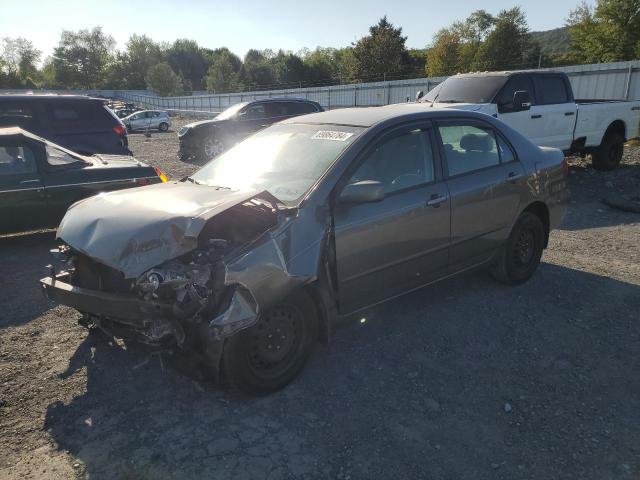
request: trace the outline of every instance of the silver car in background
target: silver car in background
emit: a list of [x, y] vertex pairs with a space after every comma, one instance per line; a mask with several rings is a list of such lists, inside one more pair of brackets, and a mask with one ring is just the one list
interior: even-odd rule
[[132, 114], [122, 119], [128, 131], [156, 129], [162, 132], [168, 131], [171, 126], [171, 119], [167, 111], [143, 110]]

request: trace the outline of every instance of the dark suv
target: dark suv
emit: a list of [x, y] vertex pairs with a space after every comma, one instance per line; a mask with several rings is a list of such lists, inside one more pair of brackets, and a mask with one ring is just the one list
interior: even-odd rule
[[205, 162], [217, 156], [244, 138], [261, 129], [279, 121], [296, 116], [324, 111], [322, 106], [316, 102], [302, 99], [282, 98], [275, 98], [234, 104], [213, 119], [196, 122], [183, 126], [178, 133], [180, 144], [179, 156], [183, 161], [193, 157], [200, 162]]
[[81, 96], [69, 95], [36, 94], [14, 95], [0, 95], [0, 127], [17, 126], [80, 154], [91, 155], [96, 153], [126, 155], [131, 154], [128, 145], [126, 129], [120, 120], [104, 105], [103, 100]]

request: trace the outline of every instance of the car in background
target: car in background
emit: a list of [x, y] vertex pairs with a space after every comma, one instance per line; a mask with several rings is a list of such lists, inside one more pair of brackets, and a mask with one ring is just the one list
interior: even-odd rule
[[122, 119], [139, 111], [141, 110], [137, 108], [121, 108], [123, 109], [119, 109], [113, 110], [117, 117], [121, 119]]
[[0, 132], [0, 234], [12, 233], [56, 227], [69, 207], [79, 200], [103, 192], [141, 186], [166, 181], [166, 176], [159, 170], [143, 163], [128, 155], [96, 154], [92, 156], [81, 155], [17, 127], [1, 127]]
[[129, 132], [143, 130], [156, 129], [162, 132], [168, 131], [171, 125], [171, 119], [167, 111], [143, 110], [129, 115], [123, 118], [122, 121]]
[[640, 101], [597, 99], [575, 99], [573, 89], [566, 73], [552, 70], [517, 71], [472, 73], [450, 76], [418, 101], [435, 107], [471, 110], [485, 113], [501, 120], [517, 130], [538, 145], [558, 148], [569, 154], [577, 154], [589, 157], [595, 169], [604, 171], [616, 169], [623, 156], [624, 141], [640, 136]]
[[191, 352], [216, 379], [220, 376], [244, 391], [263, 394], [285, 386], [300, 372], [321, 334], [326, 339], [335, 320], [456, 274], [480, 267], [489, 267], [497, 280], [514, 286], [526, 282], [536, 271], [552, 230], [560, 225], [568, 205], [567, 164], [561, 150], [539, 147], [503, 123], [485, 114], [449, 109], [427, 109], [412, 103], [385, 107], [342, 109], [286, 120], [252, 135], [183, 180], [89, 198], [68, 210], [57, 232], [66, 258], [58, 272], [40, 280], [49, 298], [84, 313], [83, 323], [145, 344]]
[[250, 135], [276, 122], [297, 116], [312, 113], [322, 112], [323, 108], [319, 103], [303, 99], [291, 98], [274, 98], [240, 103], [233, 105], [218, 115], [213, 119], [200, 121], [185, 125], [179, 130], [178, 135], [180, 143], [179, 156], [183, 161], [193, 158], [200, 162], [205, 162], [216, 157], [229, 148]]
[[127, 132], [123, 124], [104, 103], [101, 99], [75, 95], [37, 94], [0, 94], [0, 127], [17, 126], [79, 154], [88, 155], [99, 153], [121, 155], [131, 155], [128, 145]]

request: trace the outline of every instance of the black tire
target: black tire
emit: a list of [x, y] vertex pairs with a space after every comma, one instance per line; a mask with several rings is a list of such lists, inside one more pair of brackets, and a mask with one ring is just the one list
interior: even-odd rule
[[531, 277], [538, 267], [543, 252], [545, 239], [545, 228], [541, 219], [533, 213], [524, 211], [515, 224], [505, 245], [497, 261], [492, 268], [491, 272], [496, 280], [509, 285], [518, 285], [526, 282]]
[[232, 386], [246, 393], [254, 395], [262, 395], [281, 389], [292, 381], [303, 368], [317, 341], [319, 326], [318, 312], [312, 299], [303, 290], [291, 294], [288, 298], [263, 313], [255, 325], [236, 334], [225, 341], [222, 359], [222, 367], [225, 380]]
[[169, 128], [169, 125], [165, 122], [163, 122], [159, 124], [159, 131], [163, 132], [167, 132]]
[[593, 150], [590, 154], [591, 159], [594, 169], [601, 171], [608, 171], [616, 169], [622, 160], [624, 144], [624, 140], [623, 136], [617, 133], [610, 133], [605, 135], [600, 146]]

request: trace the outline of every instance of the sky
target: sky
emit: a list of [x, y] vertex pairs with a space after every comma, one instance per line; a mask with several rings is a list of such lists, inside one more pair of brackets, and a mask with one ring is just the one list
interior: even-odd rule
[[212, 49], [225, 46], [242, 57], [250, 48], [298, 51], [305, 48], [346, 46], [367, 34], [368, 28], [384, 15], [396, 26], [401, 26], [409, 48], [423, 48], [428, 45], [436, 31], [468, 16], [472, 11], [483, 8], [494, 14], [502, 9], [520, 5], [525, 12], [531, 30], [546, 30], [562, 26], [571, 11], [581, 0], [493, 0], [484, 2], [456, 0], [325, 0], [313, 2], [306, 0], [281, 0], [277, 1], [251, 0], [206, 1], [202, 0], [110, 0], [106, 1], [86, 0], [0, 0], [0, 37], [25, 37], [43, 52], [43, 58], [51, 54], [58, 42], [62, 29], [75, 30], [100, 26], [117, 41], [117, 48], [122, 49], [131, 34], [145, 34], [157, 41], [171, 42], [178, 38], [189, 38], [197, 41], [199, 45]]

